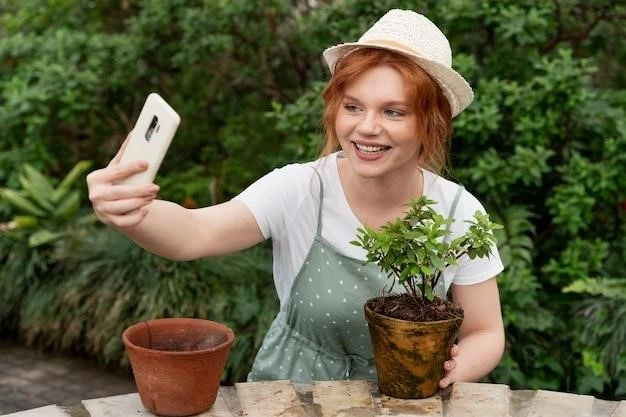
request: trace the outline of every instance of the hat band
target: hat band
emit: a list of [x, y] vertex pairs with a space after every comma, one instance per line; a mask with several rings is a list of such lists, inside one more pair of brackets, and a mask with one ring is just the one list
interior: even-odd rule
[[[371, 40], [363, 41], [363, 46], [367, 46], [380, 47], [382, 48], [396, 50], [403, 53], [414, 56], [419, 58], [426, 59], [423, 55], [419, 53], [415, 50], [409, 47], [402, 43], [390, 40], [376, 39]], [[358, 42], [361, 43], [361, 41]]]

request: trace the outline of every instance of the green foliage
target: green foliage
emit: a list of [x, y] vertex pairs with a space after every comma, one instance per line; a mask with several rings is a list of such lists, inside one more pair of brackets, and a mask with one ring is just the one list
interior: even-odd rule
[[[615, 384], [618, 395], [626, 395], [626, 378], [623, 373], [626, 369], [626, 349], [623, 342], [626, 338], [626, 324], [621, 320], [616, 323], [610, 318], [615, 317], [623, 317], [626, 312], [626, 278], [600, 277], [595, 279], [588, 276], [585, 276], [564, 287], [563, 291], [567, 293], [588, 294], [593, 296], [577, 303], [575, 310], [580, 318], [584, 318], [581, 327], [582, 331], [580, 338], [587, 342], [592, 341], [594, 348], [583, 351], [583, 365], [592, 371], [595, 376], [607, 385]], [[598, 391], [602, 390], [594, 387]]]
[[50, 267], [48, 259], [50, 255], [50, 247], [44, 246], [33, 248], [29, 246], [26, 239], [17, 239], [5, 233], [0, 233], [0, 271], [0, 321], [3, 325], [0, 329], [0, 334], [11, 333], [17, 330], [21, 324], [20, 314], [24, 299], [29, 293], [49, 272]]
[[82, 186], [84, 174], [91, 166], [91, 161], [80, 161], [72, 169], [63, 179], [57, 187], [53, 186], [52, 181], [29, 165], [25, 165], [23, 171], [18, 177], [22, 190], [15, 190], [8, 188], [0, 188], [0, 198], [4, 199], [18, 213], [11, 222], [4, 225], [0, 224], [0, 231], [21, 233], [28, 236], [28, 244], [31, 248], [49, 243], [66, 236], [68, 232], [67, 225], [71, 222], [83, 223], [95, 219], [91, 213], [76, 220], [80, 208], [81, 198], [80, 191], [76, 189], [76, 184], [79, 179]]
[[[316, 82], [301, 96], [295, 102], [284, 105], [276, 101], [272, 103], [273, 111], [266, 115], [275, 122], [275, 129], [288, 139], [282, 147], [282, 153], [278, 156], [276, 162], [277, 166], [282, 161], [306, 161], [314, 159], [319, 155], [322, 148], [322, 126], [321, 115], [323, 111], [323, 101], [321, 96], [325, 83], [321, 82]], [[309, 109], [305, 112], [301, 109]]]
[[139, 321], [162, 317], [197, 317], [223, 322], [234, 330], [236, 338], [223, 379], [227, 384], [245, 379], [257, 350], [268, 327], [276, 312], [277, 302], [271, 282], [271, 261], [266, 248], [259, 248], [244, 254], [182, 263], [170, 261], [148, 253], [112, 230], [86, 228], [78, 231], [71, 240], [67, 239], [57, 244], [52, 255], [54, 269], [45, 281], [29, 289], [20, 312], [20, 324], [25, 342], [59, 350], [73, 350], [93, 356], [105, 365], [130, 370], [120, 336], [125, 328]]
[[594, 279], [587, 277], [573, 282], [562, 290], [565, 292], [582, 293], [600, 296], [611, 299], [626, 299], [626, 279], [622, 278], [611, 278], [603, 277], [599, 279]]
[[7, 5], [0, 18], [7, 23], [5, 36], [0, 37], [0, 138], [0, 182], [17, 187], [16, 168], [26, 163], [54, 174], [68, 171], [67, 161], [92, 158], [98, 167], [107, 162], [132, 126], [145, 97], [152, 91], [160, 92], [183, 117], [182, 125], [163, 165], [161, 174], [202, 166], [215, 181], [215, 197], [222, 201], [237, 193], [261, 172], [269, 170], [281, 145], [281, 137], [272, 133], [273, 123], [264, 114], [272, 109], [270, 100], [289, 101], [302, 93], [311, 61], [289, 48], [294, 21], [287, 1], [273, 0], [258, 8], [248, 1], [204, 1], [186, 2], [174, 0], [144, 2], [139, 6], [106, 6], [94, 8], [78, 0], [59, 2], [42, 8], [40, 2], [27, 0], [15, 6]]
[[466, 255], [471, 259], [489, 257], [496, 242], [492, 231], [503, 227], [490, 221], [488, 215], [477, 211], [473, 221], [465, 221], [470, 224], [465, 234], [450, 241], [447, 237], [451, 234], [449, 229], [454, 220], [437, 213], [431, 206], [437, 202], [424, 197], [411, 200], [408, 204], [409, 208], [404, 217], [388, 222], [376, 230], [366, 226], [357, 230], [357, 240], [350, 242], [366, 250], [366, 263], [374, 263], [393, 280], [404, 286], [408, 293], [416, 299], [423, 297], [432, 302], [436, 295], [434, 291], [446, 268], [456, 264], [459, 258]]

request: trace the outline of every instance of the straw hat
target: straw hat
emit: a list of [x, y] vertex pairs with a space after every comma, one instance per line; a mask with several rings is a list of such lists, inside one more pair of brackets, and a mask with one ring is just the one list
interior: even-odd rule
[[394, 9], [388, 12], [375, 23], [369, 30], [365, 32], [357, 42], [341, 44], [329, 48], [324, 51], [323, 55], [332, 73], [338, 60], [350, 52], [365, 47], [385, 49], [407, 55], [411, 58], [439, 84], [445, 96], [449, 101], [453, 118], [467, 107], [473, 101], [473, 92], [466, 80], [451, 67], [452, 57], [451, 49], [448, 41], [444, 34], [426, 17], [413, 11]]

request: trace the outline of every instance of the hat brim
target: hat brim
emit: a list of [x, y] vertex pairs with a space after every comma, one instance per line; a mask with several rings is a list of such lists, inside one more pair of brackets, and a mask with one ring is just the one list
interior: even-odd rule
[[471, 104], [474, 94], [468, 82], [458, 73], [454, 69], [439, 63], [391, 46], [383, 46], [376, 44], [368, 44], [367, 42], [341, 44], [328, 48], [323, 52], [323, 56], [332, 74], [336, 64], [339, 59], [355, 49], [368, 48], [383, 49], [388, 50], [408, 56], [413, 60], [438, 83], [450, 104], [452, 117], [455, 117]]

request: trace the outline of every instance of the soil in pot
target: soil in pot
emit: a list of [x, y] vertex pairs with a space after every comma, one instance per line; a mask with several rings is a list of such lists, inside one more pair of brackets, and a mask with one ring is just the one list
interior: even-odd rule
[[459, 305], [455, 305], [447, 300], [435, 297], [432, 302], [423, 298], [416, 299], [405, 293], [403, 294], [394, 294], [382, 297], [378, 297], [368, 300], [368, 305], [371, 310], [385, 316], [405, 320], [419, 322], [429, 322], [460, 318], [462, 320], [464, 316], [463, 310]]
[[151, 320], [133, 325], [123, 333], [123, 340], [126, 348], [142, 403], [145, 408], [158, 415], [167, 416], [186, 416], [200, 413], [209, 409], [215, 402], [221, 377], [234, 337], [232, 330], [221, 324], [207, 320], [187, 318], [171, 318]]
[[[443, 373], [443, 364], [449, 357], [449, 352], [462, 321], [463, 315], [462, 309], [445, 300], [436, 299], [435, 304], [428, 307], [427, 302], [416, 308], [416, 301], [406, 294], [369, 299], [364, 306], [371, 338], [380, 391], [387, 395], [398, 398], [424, 398], [434, 395], [438, 390], [438, 385]], [[425, 316], [431, 320], [424, 320]]]

